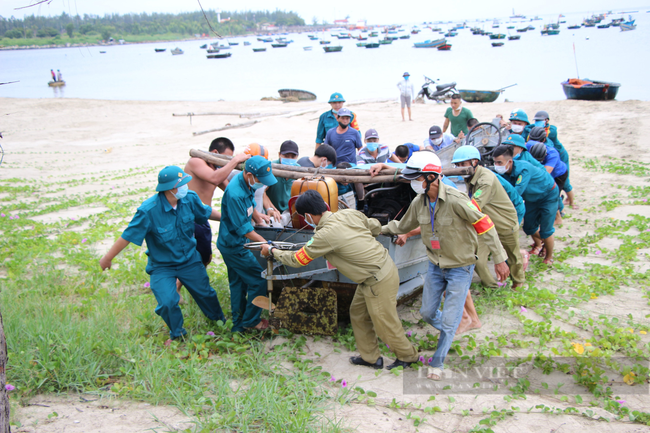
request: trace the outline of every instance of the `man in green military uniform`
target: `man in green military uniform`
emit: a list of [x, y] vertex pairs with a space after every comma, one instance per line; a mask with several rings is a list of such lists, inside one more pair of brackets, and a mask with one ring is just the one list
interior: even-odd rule
[[[520, 250], [518, 233], [519, 227], [517, 212], [511, 200], [496, 175], [488, 169], [479, 165], [481, 158], [479, 150], [473, 146], [461, 146], [454, 152], [452, 163], [459, 167], [473, 167], [475, 171], [473, 175], [464, 179], [468, 195], [475, 206], [482, 212], [491, 217], [500, 241], [508, 256], [508, 263], [513, 284], [513, 289], [525, 284], [524, 261]], [[492, 287], [498, 287], [497, 282], [489, 272], [487, 265], [489, 250], [486, 244], [479, 237], [479, 244], [478, 261], [476, 265], [476, 271], [485, 286]]]
[[296, 210], [315, 231], [314, 236], [305, 246], [296, 252], [288, 251], [280, 251], [263, 244], [261, 254], [266, 257], [270, 254], [278, 261], [288, 266], [295, 267], [305, 266], [318, 257], [324, 256], [331, 265], [337, 268], [339, 272], [358, 284], [350, 309], [350, 316], [358, 350], [362, 356], [350, 358], [350, 362], [355, 365], [369, 366], [378, 369], [383, 368], [383, 359], [380, 355], [377, 336], [396, 354], [397, 360], [386, 368], [391, 369], [399, 366], [406, 367], [418, 360], [418, 352], [406, 337], [396, 310], [396, 300], [399, 284], [399, 275], [396, 267], [388, 252], [375, 238], [380, 232], [381, 226], [378, 220], [368, 218], [362, 213], [351, 209], [341, 210], [335, 213], [329, 212], [323, 199], [316, 191], [308, 190], [301, 195], [296, 202]]
[[[438, 346], [429, 367], [428, 379], [440, 380], [444, 362], [462, 317], [465, 303], [471, 282], [478, 249], [478, 236], [483, 237], [493, 255], [496, 274], [499, 280], [505, 280], [510, 272], [505, 262], [507, 257], [489, 216], [481, 213], [465, 194], [440, 182], [439, 178], [442, 170], [440, 160], [435, 153], [428, 151], [414, 152], [400, 176], [411, 181], [411, 187], [418, 194], [401, 220], [392, 220], [380, 230], [384, 234], [400, 234], [407, 233], [419, 226], [421, 230], [421, 238], [427, 250], [427, 255], [430, 261], [424, 288], [420, 313], [425, 321], [440, 331]], [[443, 293], [446, 293], [443, 311], [439, 310]]]

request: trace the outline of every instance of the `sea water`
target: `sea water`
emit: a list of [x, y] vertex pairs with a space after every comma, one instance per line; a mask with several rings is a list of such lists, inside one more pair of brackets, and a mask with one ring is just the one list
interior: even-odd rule
[[[565, 98], [560, 82], [577, 77], [576, 60], [580, 77], [622, 83], [617, 99], [650, 100], [650, 86], [645, 82], [650, 59], [650, 14], [641, 9], [632, 16], [639, 26], [635, 31], [621, 32], [619, 27], [567, 29], [568, 25], [581, 23], [583, 15], [567, 16], [558, 36], [541, 36], [540, 31], [544, 23], [557, 21], [557, 16], [540, 21], [502, 20], [498, 29], [493, 29], [491, 20], [481, 23], [471, 22], [454, 37], [447, 38], [452, 47], [448, 52], [432, 49], [415, 49], [413, 43], [444, 36], [428, 29], [405, 40], [399, 39], [376, 49], [358, 48], [355, 39], [339, 40], [326, 31], [314, 34], [344, 48], [341, 52], [325, 53], [319, 42], [308, 40], [307, 33], [282, 35], [293, 42], [285, 48], [273, 48], [270, 43], [258, 42], [256, 36], [238, 37], [220, 40], [240, 43], [228, 50], [233, 56], [223, 59], [207, 59], [205, 50], [198, 48], [208, 40], [48, 49], [0, 51], [0, 82], [20, 81], [0, 86], [0, 97], [33, 98], [57, 97], [126, 100], [256, 100], [268, 96], [278, 96], [277, 90], [283, 88], [303, 89], [315, 93], [320, 101], [326, 101], [331, 93], [340, 92], [349, 100], [397, 98], [398, 92], [396, 85], [404, 72], [409, 72], [417, 92], [427, 76], [442, 83], [455, 81], [459, 89], [495, 90], [513, 84], [518, 85], [506, 90], [499, 100], [522, 101], [556, 100]], [[522, 36], [520, 41], [500, 40], [505, 46], [494, 48], [488, 36], [472, 35], [469, 27], [475, 26], [489, 31]], [[61, 69], [66, 86], [62, 88], [49, 88], [50, 69]], [[524, 27], [530, 24], [536, 29], [520, 34], [506, 26]], [[172, 56], [170, 52], [175, 46], [183, 49], [185, 54]], [[255, 53], [253, 47], [266, 47], [267, 52]], [[603, 24], [623, 15], [615, 14], [607, 17]], [[404, 25], [404, 34], [410, 34], [411, 25]], [[153, 48], [167, 48], [166, 52], [156, 53]], [[446, 31], [452, 24], [440, 26]], [[252, 42], [250, 46], [243, 46], [244, 41]], [[304, 51], [305, 46], [313, 47], [311, 51]]]

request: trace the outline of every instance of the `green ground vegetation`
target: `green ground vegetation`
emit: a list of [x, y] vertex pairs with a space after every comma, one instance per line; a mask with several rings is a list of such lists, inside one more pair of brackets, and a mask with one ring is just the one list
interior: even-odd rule
[[[308, 337], [287, 333], [231, 334], [230, 323], [209, 322], [191, 300], [183, 308], [188, 339], [165, 346], [169, 331], [154, 312], [155, 300], [147, 286], [145, 249], [129, 246], [114, 262], [113, 270], [102, 273], [98, 265], [99, 254], [118, 237], [141, 202], [152, 194], [155, 176], [161, 167], [144, 167], [114, 172], [100, 172], [68, 179], [26, 180], [6, 176], [6, 166], [0, 166], [0, 198], [0, 297], [9, 349], [8, 382], [15, 386], [11, 403], [24, 404], [38, 393], [89, 393], [177, 406], [195, 422], [191, 431], [342, 431], [345, 422], [330, 415], [332, 407], [355, 405], [377, 406], [403, 414], [415, 426], [434, 425], [437, 412], [476, 417], [474, 431], [487, 431], [515, 415], [538, 413], [584, 417], [599, 422], [623, 421], [650, 424], [650, 413], [628, 406], [613, 389], [614, 382], [629, 387], [649, 387], [650, 321], [636, 312], [650, 304], [650, 272], [647, 265], [650, 246], [650, 219], [638, 214], [619, 221], [603, 214], [621, 205], [647, 206], [647, 185], [620, 189], [621, 197], [595, 205], [586, 218], [566, 217], [555, 266], [550, 269], [535, 256], [527, 274], [529, 289], [515, 292], [508, 285], [494, 289], [473, 288], [479, 314], [507, 316], [514, 324], [506, 329], [495, 329], [481, 338], [469, 333], [454, 341], [448, 368], [481, 365], [496, 357], [513, 358], [513, 368], [525, 362], [544, 374], [562, 373], [563, 381], [579, 386], [581, 395], [564, 393], [560, 383], [545, 404], [526, 404], [527, 399], [550, 387], [546, 382], [536, 385], [522, 377], [499, 385], [502, 393], [478, 413], [459, 405], [454, 395], [432, 395], [426, 405], [392, 399], [333, 376], [318, 363], [319, 354], [306, 356], [305, 346], [323, 340], [340, 353], [357, 349], [349, 326], [333, 337]], [[601, 314], [591, 305], [598, 300], [612, 300], [632, 290], [640, 298], [623, 314]], [[423, 323], [404, 323], [408, 338], [429, 356], [435, 349], [438, 337], [424, 331]], [[226, 312], [230, 316], [227, 276], [223, 265], [211, 264], [208, 274]], [[585, 163], [592, 171], [618, 169], [592, 160]], [[96, 209], [84, 217], [64, 217], [80, 209]], [[74, 161], [89, 150], [56, 156]], [[47, 222], [39, 217], [57, 212], [62, 216]], [[398, 368], [392, 372], [378, 371], [377, 375], [403, 375]], [[383, 354], [392, 359], [390, 349], [382, 345]]]

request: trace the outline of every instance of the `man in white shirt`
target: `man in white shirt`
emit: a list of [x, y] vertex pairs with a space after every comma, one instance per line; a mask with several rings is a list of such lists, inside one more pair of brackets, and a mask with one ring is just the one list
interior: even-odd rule
[[411, 110], [411, 102], [415, 97], [413, 84], [409, 80], [410, 75], [407, 71], [403, 75], [403, 79], [397, 85], [400, 91], [400, 96], [401, 110], [402, 120], [405, 121], [404, 112], [405, 105], [408, 109], [409, 120], [412, 121]]

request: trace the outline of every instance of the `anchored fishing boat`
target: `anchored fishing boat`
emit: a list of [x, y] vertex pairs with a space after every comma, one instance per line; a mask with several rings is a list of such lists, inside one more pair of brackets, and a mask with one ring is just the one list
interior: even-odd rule
[[621, 84], [612, 82], [598, 81], [586, 79], [569, 79], [561, 84], [567, 99], [586, 100], [590, 100], [594, 101], [599, 100], [611, 100], [615, 99], [618, 91]]

